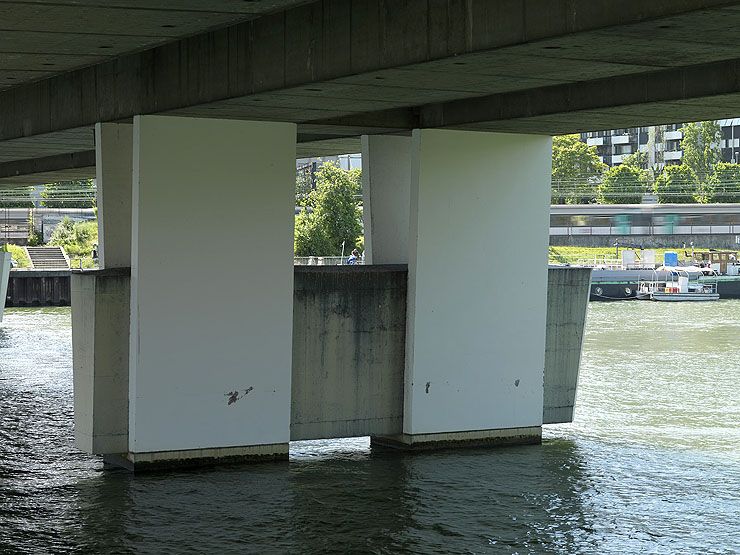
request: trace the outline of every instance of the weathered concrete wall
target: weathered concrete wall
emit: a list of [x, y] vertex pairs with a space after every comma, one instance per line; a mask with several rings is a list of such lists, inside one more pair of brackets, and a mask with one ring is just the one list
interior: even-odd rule
[[128, 409], [130, 278], [128, 269], [75, 272], [71, 280], [73, 309], [72, 314], [73, 348], [73, 373], [76, 445], [84, 452], [98, 454], [122, 453], [128, 450]]
[[70, 271], [32, 270], [19, 270], [10, 272], [6, 301], [6, 307], [66, 306], [70, 305]]
[[543, 424], [571, 422], [573, 418], [587, 306], [590, 289], [591, 268], [550, 268], [548, 274], [547, 319], [545, 355], [543, 415]]
[[401, 433], [403, 413], [403, 382], [405, 355], [407, 270], [405, 266], [327, 267], [295, 267], [291, 440], [393, 434]]
[[684, 244], [689, 245], [693, 242], [694, 246], [698, 248], [736, 249], [740, 248], [740, 234], [702, 234], [686, 235], [673, 234], [669, 235], [550, 235], [550, 246], [613, 247], [616, 240], [621, 245], [640, 245], [646, 248], [678, 248]]

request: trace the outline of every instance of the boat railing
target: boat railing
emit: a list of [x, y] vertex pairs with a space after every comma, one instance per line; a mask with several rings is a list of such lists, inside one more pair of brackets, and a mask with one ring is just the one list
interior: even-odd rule
[[[665, 268], [654, 269], [650, 279], [641, 279], [638, 281], [637, 298], [644, 298], [656, 293], [664, 293], [668, 294], [687, 293], [717, 294], [718, 290], [718, 273], [712, 269], [711, 274], [706, 274], [692, 278], [692, 274], [683, 268], [675, 267]], [[681, 291], [681, 278], [685, 278], [685, 291]], [[659, 272], [665, 274], [660, 277]]]
[[619, 259], [611, 259], [603, 257], [596, 257], [592, 258], [581, 258], [576, 261], [576, 265], [584, 267], [610, 269], [615, 270], [622, 269], [622, 261]]
[[586, 267], [614, 270], [639, 270], [643, 269], [648, 270], [652, 270], [655, 268], [655, 264], [641, 261], [636, 261], [626, 265], [621, 259], [601, 257], [595, 257], [593, 258], [581, 258], [577, 260], [576, 265]]
[[710, 274], [705, 274], [698, 278], [697, 282], [702, 289], [701, 292], [708, 293], [718, 293], [718, 288], [719, 274], [716, 270], [712, 269]]

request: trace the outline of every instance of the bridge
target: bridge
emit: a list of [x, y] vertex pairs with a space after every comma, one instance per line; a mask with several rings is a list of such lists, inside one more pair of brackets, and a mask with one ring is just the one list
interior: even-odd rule
[[[127, 420], [125, 446], [116, 450], [127, 462], [285, 455], [293, 424], [295, 319], [292, 243], [294, 159], [300, 156], [362, 151], [368, 262], [407, 265], [402, 422], [390, 442], [404, 446], [504, 440], [539, 441], [543, 416], [547, 301], [547, 252], [551, 134], [735, 116], [740, 98], [740, 2], [713, 0], [652, 1], [534, 0], [369, 0], [159, 1], [121, 0], [108, 8], [90, 0], [2, 2], [3, 32], [0, 49], [0, 183], [25, 184], [95, 176], [98, 182], [101, 260], [107, 274], [79, 276], [73, 299], [76, 377], [88, 384], [114, 383], [119, 396], [101, 404]], [[208, 276], [198, 252], [226, 257], [236, 245], [243, 256], [222, 272], [215, 297], [192, 294]], [[206, 205], [199, 216], [223, 229], [223, 244], [209, 244], [176, 216]], [[128, 287], [130, 307], [114, 312], [96, 309]], [[512, 252], [525, 253], [512, 274], [509, 262]], [[78, 418], [92, 419], [78, 398]], [[455, 251], [455, 265], [438, 255]], [[114, 337], [129, 345], [124, 354]], [[112, 335], [102, 331], [118, 321]]]

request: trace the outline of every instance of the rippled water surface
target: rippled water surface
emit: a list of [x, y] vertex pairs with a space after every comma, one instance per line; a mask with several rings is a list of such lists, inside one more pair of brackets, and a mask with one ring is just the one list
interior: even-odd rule
[[675, 305], [635, 302], [590, 305], [575, 424], [547, 428], [543, 446], [406, 455], [370, 450], [367, 439], [293, 444], [290, 462], [149, 475], [102, 471], [101, 460], [78, 453], [73, 445], [70, 314], [68, 309], [8, 310], [0, 329], [0, 553], [250, 553], [291, 552], [450, 553], [740, 553], [740, 301]]

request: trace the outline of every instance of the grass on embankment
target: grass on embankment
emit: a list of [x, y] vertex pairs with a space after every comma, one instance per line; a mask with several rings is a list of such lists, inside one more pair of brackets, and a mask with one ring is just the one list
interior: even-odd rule
[[[617, 259], [616, 247], [588, 247], [566, 246], [549, 246], [549, 258], [548, 262], [551, 264], [575, 264], [580, 260], [586, 260], [590, 261], [606, 259]], [[682, 247], [675, 247], [673, 248], [662, 248], [652, 249], [656, 251], [656, 262], [662, 262], [665, 251], [673, 251], [678, 253], [679, 260], [686, 258], [684, 253], [685, 249]], [[694, 249], [694, 252], [705, 252], [709, 249]], [[620, 246], [619, 253], [621, 259], [621, 253], [625, 248]], [[633, 249], [640, 255], [640, 249]], [[687, 248], [686, 251], [691, 252]]]

